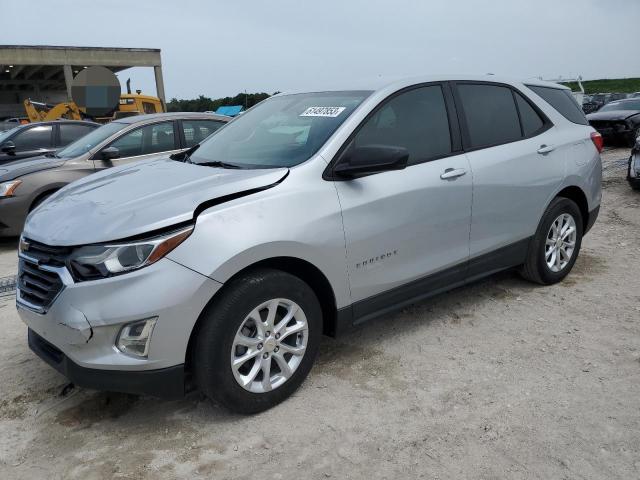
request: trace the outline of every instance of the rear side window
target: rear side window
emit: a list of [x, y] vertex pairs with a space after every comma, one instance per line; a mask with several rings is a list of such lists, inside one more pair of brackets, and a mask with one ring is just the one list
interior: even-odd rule
[[12, 140], [14, 142], [17, 151], [25, 151], [49, 148], [51, 145], [52, 126], [39, 126], [30, 128], [21, 132], [14, 136]]
[[222, 126], [224, 125], [224, 122], [211, 120], [183, 120], [182, 125], [185, 141], [185, 146], [191, 147], [202, 141]]
[[511, 89], [502, 86], [479, 84], [458, 84], [457, 89], [462, 104], [468, 131], [471, 148], [480, 148], [507, 143], [521, 139], [522, 136], [518, 114]]
[[59, 146], [65, 146], [91, 132], [95, 128], [89, 125], [73, 124], [59, 124], [59, 131], [60, 139]]
[[523, 98], [520, 94], [514, 92], [522, 126], [523, 133], [525, 137], [533, 136], [537, 132], [541, 130], [544, 126], [544, 121], [529, 103], [528, 101]]
[[396, 96], [383, 105], [362, 127], [353, 140], [355, 146], [362, 146], [376, 144], [404, 147], [409, 151], [409, 164], [415, 164], [447, 155], [452, 152], [450, 132], [444, 96], [441, 87], [437, 85], [417, 88]]
[[588, 122], [582, 110], [572, 95], [569, 90], [546, 87], [527, 85], [528, 89], [529, 88], [542, 98], [568, 120], [574, 123], [584, 125], [588, 125]]

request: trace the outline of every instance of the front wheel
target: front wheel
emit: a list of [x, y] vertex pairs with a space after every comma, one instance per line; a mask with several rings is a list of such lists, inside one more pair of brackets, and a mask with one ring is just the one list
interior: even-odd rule
[[260, 269], [232, 280], [203, 314], [202, 325], [197, 333], [194, 366], [197, 385], [206, 395], [231, 410], [240, 413], [255, 413], [269, 409], [287, 398], [299, 387], [310, 371], [318, 350], [322, 328], [322, 314], [318, 300], [311, 288], [299, 278], [285, 272], [269, 269]]
[[580, 250], [583, 232], [583, 221], [581, 213], [577, 205], [572, 200], [558, 196], [548, 207], [541, 220], [536, 233], [530, 244], [526, 261], [521, 270], [522, 276], [531, 281], [546, 285], [557, 283], [564, 279], [572, 269]]

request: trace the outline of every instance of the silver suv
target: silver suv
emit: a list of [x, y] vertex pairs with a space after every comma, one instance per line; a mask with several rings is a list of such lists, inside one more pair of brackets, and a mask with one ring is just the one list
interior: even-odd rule
[[78, 181], [60, 190], [29, 215], [21, 240], [17, 306], [29, 329], [29, 347], [78, 386], [173, 397], [193, 386], [232, 410], [248, 413], [265, 410], [290, 396], [308, 375], [317, 353], [321, 334], [334, 335], [400, 307], [504, 269], [517, 267], [528, 280], [547, 285], [561, 281], [574, 266], [583, 236], [597, 219], [601, 195], [601, 138], [590, 126], [567, 88], [538, 81], [523, 83], [489, 77], [429, 77], [397, 82], [376, 90], [327, 91], [280, 95], [264, 101], [185, 153], [110, 169]]

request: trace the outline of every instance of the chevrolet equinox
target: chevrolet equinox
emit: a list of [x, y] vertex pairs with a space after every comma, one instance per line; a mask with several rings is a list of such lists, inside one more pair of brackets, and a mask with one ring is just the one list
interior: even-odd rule
[[601, 196], [601, 137], [590, 126], [568, 89], [552, 83], [502, 80], [492, 77], [429, 77], [400, 81], [375, 90], [325, 91], [277, 95], [262, 102], [187, 151], [101, 171], [62, 188], [29, 214], [20, 242], [17, 308], [28, 329], [29, 348], [78, 386], [175, 398], [193, 386], [231, 410], [247, 413], [263, 411], [286, 399], [300, 386], [312, 367], [322, 334], [334, 335], [408, 304], [507, 268], [517, 267], [525, 278], [546, 286], [560, 281], [570, 272], [580, 251], [582, 238], [597, 219]]

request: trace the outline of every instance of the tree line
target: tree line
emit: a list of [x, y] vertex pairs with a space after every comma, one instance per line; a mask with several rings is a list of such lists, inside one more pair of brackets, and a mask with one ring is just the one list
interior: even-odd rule
[[264, 92], [259, 93], [240, 93], [233, 97], [227, 97], [214, 99], [201, 95], [194, 99], [181, 99], [173, 98], [167, 104], [167, 111], [172, 112], [193, 112], [216, 111], [221, 106], [241, 105], [247, 109], [272, 95]]

